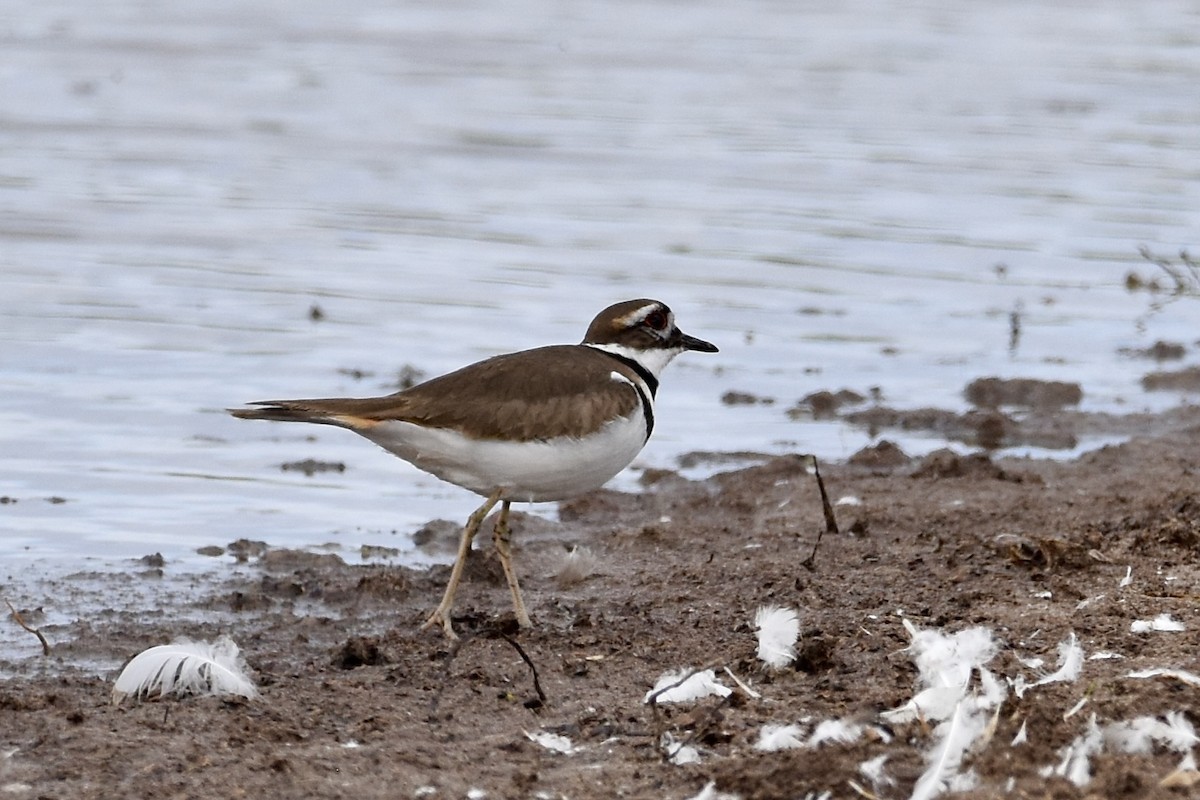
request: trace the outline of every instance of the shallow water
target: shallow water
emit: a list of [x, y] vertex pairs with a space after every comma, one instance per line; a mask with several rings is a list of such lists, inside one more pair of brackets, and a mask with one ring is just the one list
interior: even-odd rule
[[[365, 544], [397, 547], [403, 560], [420, 561], [407, 536], [431, 517], [463, 518], [476, 501], [342, 431], [235, 421], [221, 409], [260, 398], [385, 393], [406, 364], [432, 375], [498, 352], [579, 338], [590, 316], [609, 302], [644, 295], [668, 300], [685, 330], [719, 344], [720, 355], [685, 354], [664, 375], [656, 434], [638, 464], [667, 467], [688, 450], [806, 451], [841, 460], [869, 441], [865, 433], [834, 423], [791, 422], [783, 411], [812, 390], [879, 387], [889, 405], [960, 407], [966, 382], [990, 374], [1079, 381], [1089, 410], [1133, 410], [1179, 403], [1178, 395], [1142, 393], [1137, 380], [1153, 365], [1117, 353], [1162, 339], [1186, 343], [1195, 363], [1200, 300], [1185, 299], [1148, 314], [1150, 297], [1124, 289], [1127, 272], [1159, 277], [1137, 247], [1172, 256], [1200, 236], [1200, 12], [1192, 2], [1034, 6], [1022, 2], [790, 3], [622, 3], [413, 4], [357, 3], [38, 3], [0, 29], [0, 357], [3, 458], [0, 552], [9, 584], [42, 572], [162, 552], [171, 570], [203, 567], [195, 548], [245, 537], [294, 547], [329, 544], [349, 559]], [[346, 471], [307, 478], [277, 465], [306, 458], [345, 462]], [[776, 399], [774, 405], [724, 406], [719, 398], [730, 389]], [[902, 438], [914, 454], [942, 443]], [[1011, 315], [1018, 315], [1020, 338], [1010, 347]]]

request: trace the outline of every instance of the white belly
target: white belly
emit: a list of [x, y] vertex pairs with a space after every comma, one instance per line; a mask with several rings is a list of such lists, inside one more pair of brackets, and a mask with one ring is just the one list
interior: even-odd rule
[[563, 437], [551, 440], [514, 443], [497, 440], [472, 440], [448, 429], [425, 428], [406, 422], [385, 422], [361, 433], [387, 450], [435, 476], [485, 496], [499, 488], [505, 489], [504, 499], [519, 502], [537, 502], [562, 500], [600, 487], [633, 461], [645, 443], [646, 425], [640, 406], [631, 417], [614, 420], [589, 437], [581, 439]]

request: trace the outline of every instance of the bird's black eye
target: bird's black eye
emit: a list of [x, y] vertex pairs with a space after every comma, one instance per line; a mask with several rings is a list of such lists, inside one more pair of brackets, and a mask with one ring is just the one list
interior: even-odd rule
[[660, 331], [666, 329], [668, 322], [668, 316], [663, 310], [655, 310], [648, 314], [644, 319], [644, 324], [653, 329]]

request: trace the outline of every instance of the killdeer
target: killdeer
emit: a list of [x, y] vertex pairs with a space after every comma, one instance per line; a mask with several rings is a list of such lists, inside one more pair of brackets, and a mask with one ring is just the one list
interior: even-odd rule
[[250, 409], [229, 409], [238, 418], [328, 424], [352, 430], [423, 470], [487, 498], [467, 519], [444, 596], [421, 629], [440, 624], [448, 637], [456, 639], [451, 620], [453, 601], [473, 539], [485, 518], [498, 502], [502, 504], [492, 537], [510, 589], [519, 626], [531, 627], [511, 558], [508, 518], [511, 502], [559, 501], [600, 487], [629, 464], [646, 444], [655, 424], [654, 405], [659, 373], [682, 351], [717, 352], [717, 346], [683, 333], [675, 324], [673, 312], [661, 301], [638, 299], [611, 305], [595, 316], [580, 344], [549, 346], [493, 357], [388, 396], [358, 399], [311, 399], [255, 402]]

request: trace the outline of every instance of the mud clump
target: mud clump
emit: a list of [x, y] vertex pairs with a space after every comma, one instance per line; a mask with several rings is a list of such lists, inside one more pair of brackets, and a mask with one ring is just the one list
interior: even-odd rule
[[1052, 410], [1078, 405], [1083, 399], [1082, 389], [1078, 383], [1029, 379], [1005, 379], [990, 377], [973, 380], [964, 388], [964, 398], [978, 408], [995, 409], [1001, 406], [1014, 406], [1042, 410]]
[[1200, 392], [1200, 367], [1192, 367], [1173, 371], [1157, 371], [1146, 374], [1141, 380], [1142, 387], [1147, 391], [1165, 391]]

